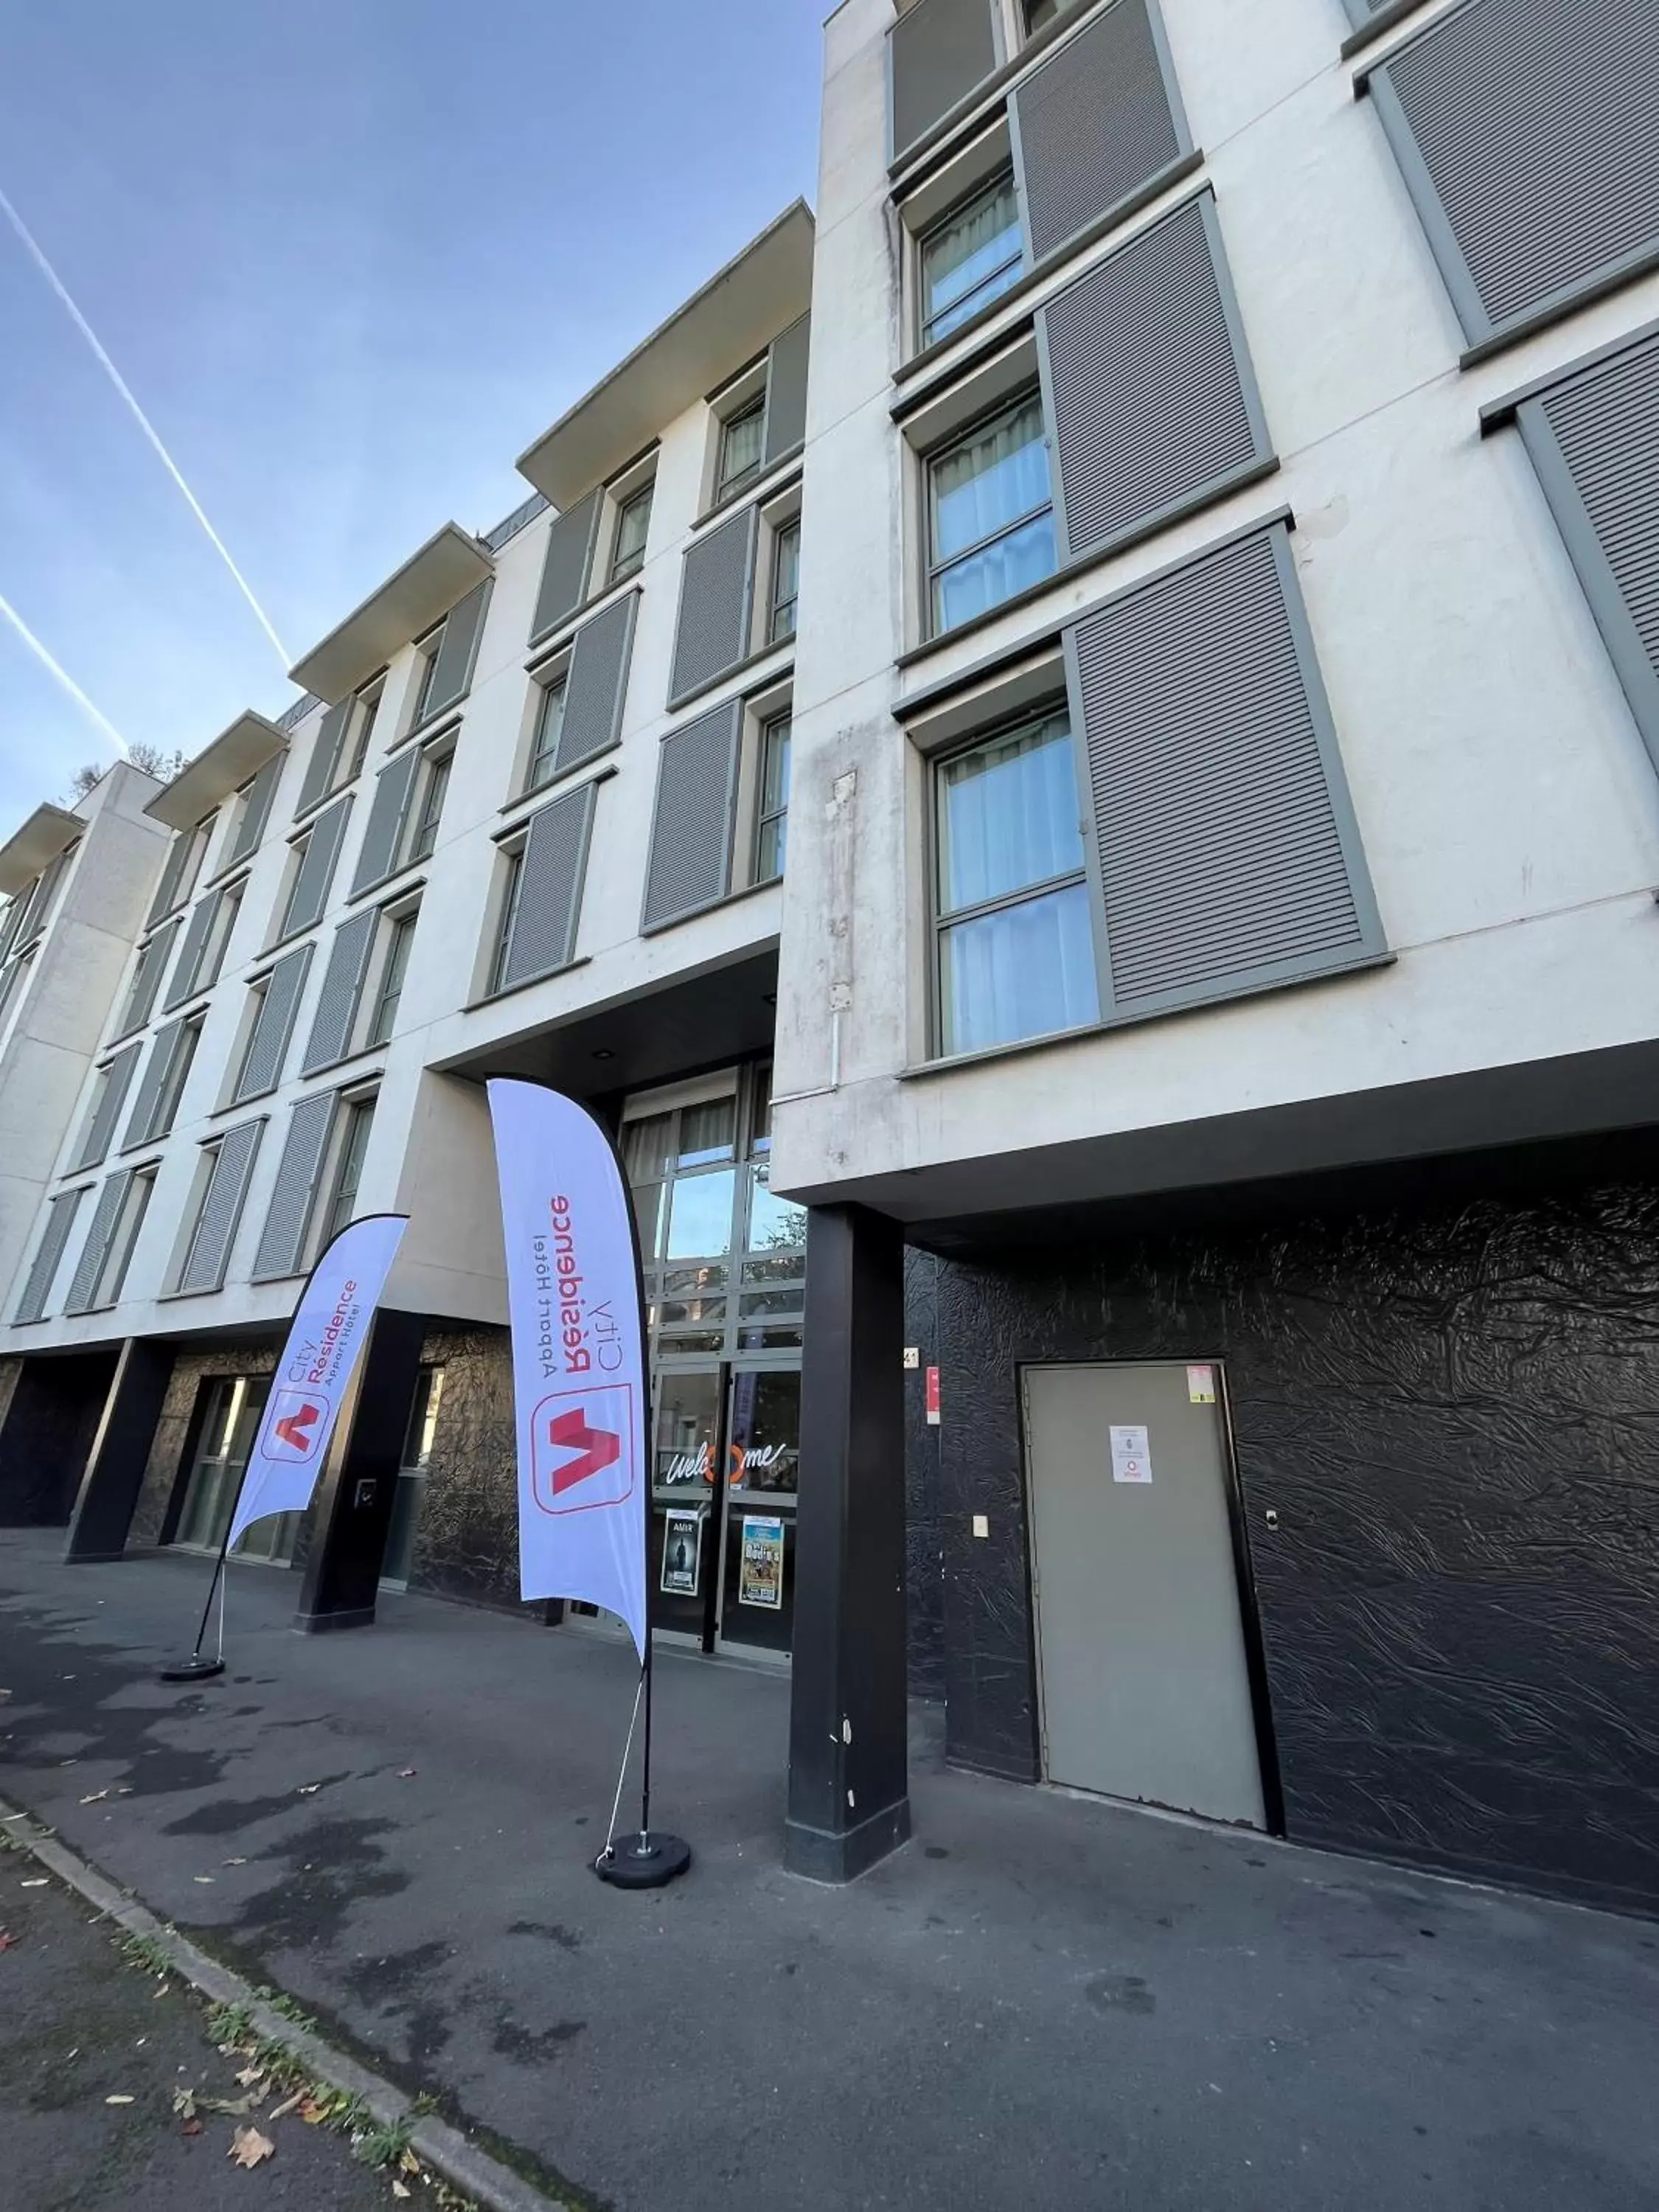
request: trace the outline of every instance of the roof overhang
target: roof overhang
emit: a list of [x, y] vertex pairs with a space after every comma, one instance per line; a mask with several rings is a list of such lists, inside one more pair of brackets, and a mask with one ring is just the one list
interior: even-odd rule
[[143, 809], [147, 815], [176, 830], [191, 828], [289, 744], [283, 731], [264, 717], [248, 709], [193, 759]]
[[291, 679], [331, 705], [380, 668], [398, 651], [447, 613], [467, 591], [494, 571], [490, 556], [477, 539], [453, 521], [443, 526], [406, 563], [290, 670]]
[[798, 200], [524, 453], [516, 464], [520, 472], [557, 507], [566, 508], [647, 447], [674, 417], [727, 380], [808, 309], [811, 301], [815, 218], [804, 200]]
[[32, 882], [53, 859], [64, 850], [87, 829], [86, 822], [80, 815], [46, 803], [35, 810], [0, 849], [0, 893], [12, 896]]

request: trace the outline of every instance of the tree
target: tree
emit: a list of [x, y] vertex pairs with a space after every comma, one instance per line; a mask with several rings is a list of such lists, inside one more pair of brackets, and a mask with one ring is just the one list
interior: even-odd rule
[[[168, 753], [165, 749], [142, 742], [131, 745], [127, 756], [131, 766], [164, 783], [171, 781], [185, 766], [186, 757], [180, 748]], [[108, 770], [95, 762], [82, 765], [72, 775], [68, 804], [72, 806], [85, 799]]]

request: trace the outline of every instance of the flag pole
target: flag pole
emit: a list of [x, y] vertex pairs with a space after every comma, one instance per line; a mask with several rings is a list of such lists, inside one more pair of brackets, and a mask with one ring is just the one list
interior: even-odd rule
[[215, 1596], [226, 1576], [229, 1538], [247, 1471], [246, 1464], [228, 1513], [191, 1655], [184, 1660], [169, 1663], [159, 1670], [159, 1679], [168, 1682], [204, 1680], [223, 1674], [226, 1663], [223, 1654], [223, 1613], [222, 1608], [217, 1657], [204, 1657], [202, 1649]]

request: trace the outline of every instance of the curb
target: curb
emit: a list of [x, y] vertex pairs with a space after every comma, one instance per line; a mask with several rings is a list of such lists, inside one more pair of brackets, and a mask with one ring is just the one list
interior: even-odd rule
[[[412, 2113], [416, 2100], [271, 2007], [245, 1978], [216, 1961], [69, 1849], [28, 1814], [0, 1797], [0, 1821], [9, 1838], [115, 1925], [152, 1940], [176, 1976], [212, 2002], [245, 2008], [257, 2033], [284, 2045], [315, 2078], [326, 2086], [360, 2099], [380, 2127], [393, 2126]], [[411, 2150], [447, 2182], [489, 2212], [574, 2212], [568, 2202], [548, 2197], [434, 2116], [424, 2113], [415, 2121], [409, 2139]]]

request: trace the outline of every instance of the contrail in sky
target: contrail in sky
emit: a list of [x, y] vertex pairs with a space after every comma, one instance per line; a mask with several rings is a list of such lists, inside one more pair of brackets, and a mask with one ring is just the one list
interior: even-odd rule
[[224, 563], [272, 644], [286, 673], [291, 657], [259, 602], [136, 398], [9, 199], [0, 190], [0, 208], [28, 254], [76, 326]]
[[119, 732], [75, 682], [3, 596], [0, 596], [0, 617], [11, 625], [24, 643], [90, 720], [106, 735], [125, 758], [130, 749]]

